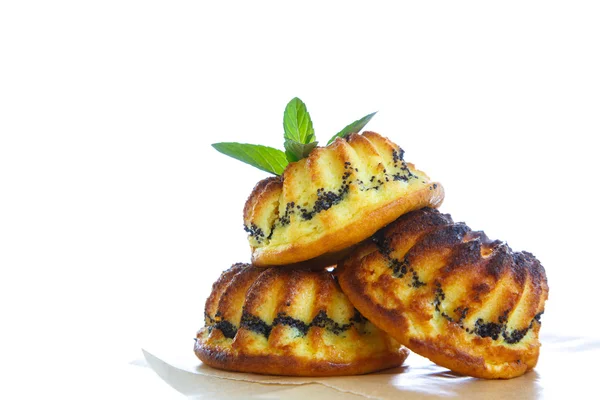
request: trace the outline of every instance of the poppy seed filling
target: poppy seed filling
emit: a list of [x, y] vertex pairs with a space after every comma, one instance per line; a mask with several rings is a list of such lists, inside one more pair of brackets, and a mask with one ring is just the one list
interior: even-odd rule
[[[393, 167], [396, 172], [390, 172], [386, 169], [383, 169], [383, 173], [380, 178], [373, 174], [367, 182], [357, 178], [352, 179], [352, 176], [359, 172], [358, 168], [353, 167], [351, 162], [346, 161], [344, 164], [344, 172], [341, 177], [341, 185], [335, 189], [327, 190], [322, 187], [317, 189], [316, 194], [316, 199], [312, 207], [301, 206], [292, 201], [286, 204], [284, 212], [280, 214], [271, 227], [269, 235], [266, 236], [264, 230], [259, 227], [254, 223], [244, 226], [244, 229], [257, 244], [262, 244], [271, 238], [275, 229], [289, 225], [293, 215], [298, 215], [302, 221], [308, 221], [312, 219], [321, 212], [326, 211], [339, 204], [349, 195], [351, 185], [355, 184], [360, 191], [378, 190], [389, 181], [400, 181], [407, 182], [412, 179], [418, 179], [418, 176], [411, 172], [403, 158], [405, 152], [400, 148], [392, 151]], [[416, 285], [419, 282], [417, 278]]]
[[[324, 310], [320, 310], [310, 323], [306, 323], [303, 321], [290, 316], [282, 312], [278, 313], [271, 326], [260, 318], [244, 310], [241, 318], [240, 327], [256, 333], [268, 338], [273, 328], [278, 325], [288, 326], [297, 329], [303, 337], [306, 335], [312, 327], [318, 327], [338, 335], [356, 325], [362, 325], [368, 321], [356, 309], [354, 316], [345, 324], [340, 324], [330, 318]], [[219, 329], [226, 338], [230, 339], [234, 338], [238, 330], [235, 325], [226, 320], [218, 320], [216, 323], [211, 317], [210, 321], [215, 323], [209, 326], [209, 332], [213, 329]]]
[[432, 304], [437, 312], [448, 321], [456, 324], [470, 334], [474, 334], [483, 338], [489, 337], [493, 340], [503, 339], [506, 344], [515, 344], [521, 341], [527, 334], [529, 330], [533, 328], [535, 322], [541, 325], [541, 316], [543, 312], [537, 314], [526, 328], [509, 330], [507, 326], [508, 315], [511, 310], [507, 310], [498, 318], [498, 322], [486, 322], [481, 318], [476, 319], [473, 329], [464, 326], [463, 322], [470, 308], [466, 307], [459, 307], [454, 310], [459, 313], [460, 317], [456, 320], [440, 309], [440, 306], [445, 299], [445, 295], [439, 283], [436, 283], [436, 288], [435, 297]]

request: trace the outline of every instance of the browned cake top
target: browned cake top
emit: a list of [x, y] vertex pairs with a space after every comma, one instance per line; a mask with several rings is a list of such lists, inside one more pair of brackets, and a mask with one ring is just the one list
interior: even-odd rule
[[539, 349], [538, 335], [540, 320], [548, 294], [548, 287], [544, 269], [536, 258], [528, 252], [513, 252], [505, 242], [489, 240], [483, 232], [473, 231], [463, 223], [454, 223], [450, 216], [433, 209], [426, 208], [405, 215], [377, 234], [374, 242], [361, 247], [348, 259], [344, 261], [338, 272], [342, 288], [361, 312], [405, 345], [441, 364], [463, 373], [485, 377], [509, 377], [521, 374], [535, 365]]

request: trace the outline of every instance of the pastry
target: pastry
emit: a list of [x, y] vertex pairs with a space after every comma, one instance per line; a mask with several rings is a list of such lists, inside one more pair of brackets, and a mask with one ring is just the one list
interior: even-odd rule
[[247, 264], [236, 264], [225, 271], [214, 285], [205, 307], [205, 326], [196, 335], [195, 354], [207, 365], [226, 370], [278, 375], [321, 376], [363, 374], [401, 365], [407, 356], [409, 351], [359, 314], [342, 292], [332, 274], [328, 270], [312, 271], [283, 268], [257, 268]]
[[309, 265], [325, 267], [334, 264], [351, 251], [353, 246], [368, 238], [378, 230], [407, 212], [427, 206], [436, 207], [440, 205], [445, 194], [440, 183], [431, 182], [426, 174], [404, 161], [402, 148], [376, 133], [367, 131], [362, 134], [351, 134], [344, 138], [337, 138], [331, 145], [314, 149], [307, 158], [289, 164], [282, 176], [268, 178], [258, 183], [247, 200], [244, 209], [244, 222], [252, 250], [252, 262], [257, 266], [289, 265], [309, 261]]
[[514, 252], [506, 243], [489, 240], [483, 232], [473, 231], [463, 223], [454, 223], [450, 216], [428, 207], [404, 215], [377, 234], [373, 242], [362, 245], [336, 269], [341, 288], [360, 312], [371, 321], [410, 349], [440, 365], [462, 374], [484, 378], [510, 378], [518, 376], [535, 367], [538, 359], [540, 344], [539, 340], [540, 320], [548, 294], [548, 286], [544, 268], [532, 254], [525, 252]]

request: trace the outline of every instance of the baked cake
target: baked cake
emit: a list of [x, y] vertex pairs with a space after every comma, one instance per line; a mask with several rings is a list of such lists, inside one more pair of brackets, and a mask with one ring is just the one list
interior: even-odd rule
[[371, 321], [413, 351], [441, 365], [459, 373], [484, 378], [510, 378], [518, 376], [535, 367], [538, 359], [540, 344], [539, 340], [540, 320], [548, 294], [547, 278], [543, 267], [533, 255], [527, 252], [514, 252], [506, 243], [489, 240], [483, 232], [473, 231], [463, 223], [454, 223], [450, 216], [428, 208], [406, 214], [377, 234], [374, 241], [361, 246], [335, 270], [342, 289], [359, 311]]
[[400, 147], [376, 133], [367, 131], [362, 134], [352, 134], [344, 138], [338, 138], [328, 146], [314, 149], [308, 157], [288, 165], [281, 177], [268, 178], [258, 183], [249, 197], [244, 208], [244, 222], [252, 250], [252, 261], [255, 266], [287, 265], [309, 261], [312, 266], [319, 264], [323, 267], [334, 264], [350, 252], [352, 246], [368, 238], [378, 230], [407, 212], [427, 206], [436, 207], [440, 205], [445, 194], [440, 183], [431, 182], [428, 176], [413, 165], [404, 161], [404, 152]]
[[341, 291], [332, 274], [326, 270], [312, 271], [283, 268], [257, 268], [247, 264], [236, 264], [221, 275], [214, 285], [205, 307], [205, 326], [197, 333], [195, 353], [202, 361], [210, 366], [226, 370], [278, 375], [321, 376], [363, 374], [401, 365], [408, 355], [408, 350], [367, 320], [358, 312]]

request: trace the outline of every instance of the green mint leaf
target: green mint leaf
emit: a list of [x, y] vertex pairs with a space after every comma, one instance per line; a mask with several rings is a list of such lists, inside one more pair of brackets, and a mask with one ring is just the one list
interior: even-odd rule
[[[294, 153], [289, 150], [286, 149], [285, 154], [286, 157], [289, 163], [299, 161], [299, 159]], [[285, 147], [285, 142], [284, 145]]]
[[317, 146], [318, 142], [314, 142], [306, 144], [300, 143], [294, 140], [286, 139], [284, 143], [284, 146], [286, 150], [285, 154], [289, 162], [294, 162], [299, 160], [308, 156], [313, 149]]
[[288, 163], [285, 152], [271, 147], [259, 145], [238, 143], [234, 142], [213, 143], [211, 147], [224, 154], [262, 170], [277, 175], [281, 175]]
[[292, 140], [302, 144], [308, 144], [315, 141], [315, 136], [312, 122], [305, 104], [297, 97], [291, 100], [287, 105], [284, 112], [284, 118], [283, 122], [284, 130], [284, 139], [288, 140]]
[[355, 121], [346, 127], [335, 135], [328, 141], [327, 145], [331, 144], [336, 138], [340, 137], [344, 137], [352, 133], [359, 133], [367, 124], [373, 117], [377, 112], [374, 112], [360, 119]]

